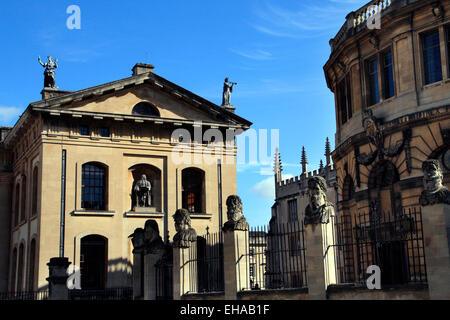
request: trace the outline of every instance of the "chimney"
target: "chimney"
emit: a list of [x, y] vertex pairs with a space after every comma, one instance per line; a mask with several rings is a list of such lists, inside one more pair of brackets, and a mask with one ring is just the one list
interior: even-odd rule
[[133, 73], [133, 76], [136, 76], [142, 74], [149, 73], [153, 73], [154, 67], [153, 65], [149, 64], [141, 63], [137, 63], [132, 69]]

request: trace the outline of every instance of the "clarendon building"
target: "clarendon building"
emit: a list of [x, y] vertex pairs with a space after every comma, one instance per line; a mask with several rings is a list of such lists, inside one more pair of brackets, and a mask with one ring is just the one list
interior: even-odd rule
[[249, 128], [251, 123], [235, 114], [233, 107], [221, 107], [155, 74], [153, 65], [136, 64], [131, 77], [74, 92], [64, 91], [54, 88], [44, 88], [41, 100], [30, 104], [13, 128], [1, 128], [0, 153], [0, 292], [36, 291], [46, 287], [49, 271], [47, 264], [52, 257], [67, 256], [73, 265], [81, 269], [81, 289], [95, 289], [131, 287], [133, 256], [130, 236], [136, 228], [142, 228], [147, 219], [156, 220], [161, 235], [166, 242], [173, 237], [175, 232], [172, 216], [177, 209], [184, 208], [190, 211], [193, 228], [200, 234], [219, 231], [226, 219], [226, 198], [236, 192], [236, 158], [235, 135]]

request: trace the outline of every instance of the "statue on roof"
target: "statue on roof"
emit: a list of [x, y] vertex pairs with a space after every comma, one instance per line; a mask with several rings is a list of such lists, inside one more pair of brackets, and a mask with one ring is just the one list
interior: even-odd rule
[[231, 106], [230, 100], [232, 91], [233, 91], [233, 86], [238, 84], [234, 82], [230, 82], [228, 76], [225, 80], [223, 90], [223, 99], [222, 106]]
[[41, 60], [40, 55], [38, 58], [39, 63], [45, 68], [44, 75], [44, 88], [51, 88], [58, 89], [58, 88], [55, 84], [55, 69], [58, 68], [57, 61], [58, 63], [58, 59], [53, 60], [52, 56], [48, 56], [48, 62], [44, 63]]

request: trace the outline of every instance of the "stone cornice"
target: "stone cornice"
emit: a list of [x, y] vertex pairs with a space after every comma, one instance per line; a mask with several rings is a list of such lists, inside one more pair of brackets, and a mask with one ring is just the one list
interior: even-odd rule
[[[396, 132], [399, 132], [407, 128], [424, 124], [437, 120], [444, 120], [450, 118], [450, 105], [443, 106], [434, 108], [405, 115], [392, 120], [382, 125], [385, 136], [391, 135]], [[347, 139], [338, 146], [336, 148], [332, 153], [333, 159], [335, 163], [341, 159], [355, 147], [364, 145], [370, 142], [369, 141], [364, 131]]]

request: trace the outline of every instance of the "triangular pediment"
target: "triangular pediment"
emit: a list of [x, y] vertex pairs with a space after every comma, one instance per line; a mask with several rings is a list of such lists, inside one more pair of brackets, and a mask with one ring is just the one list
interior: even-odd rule
[[74, 92], [65, 93], [47, 100], [42, 100], [32, 104], [33, 109], [53, 111], [102, 114], [122, 116], [134, 116], [133, 109], [138, 103], [147, 103], [158, 110], [158, 117], [165, 119], [227, 123], [248, 128], [252, 123], [219, 106], [185, 89], [178, 86], [155, 74], [150, 72], [98, 86]]

